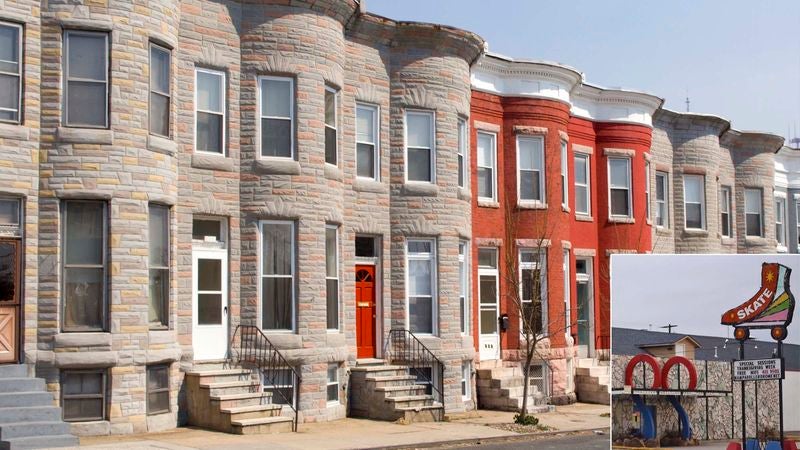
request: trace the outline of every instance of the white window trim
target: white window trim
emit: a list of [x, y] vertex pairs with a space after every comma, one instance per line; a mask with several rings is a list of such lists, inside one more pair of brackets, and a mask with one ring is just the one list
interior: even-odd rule
[[651, 191], [651, 178], [652, 174], [651, 169], [651, 165], [649, 161], [645, 161], [645, 196], [646, 216], [646, 220], [651, 221], [651, 202], [652, 198]]
[[565, 336], [569, 336], [571, 329], [571, 279], [570, 268], [571, 264], [570, 249], [563, 249], [562, 256], [563, 256], [562, 267], [564, 278], [564, 292], [565, 314], [564, 312], [565, 320]]
[[[335, 240], [336, 256], [335, 260], [336, 268], [336, 277], [334, 278], [327, 276], [327, 269], [326, 272], [326, 280], [333, 279], [337, 280], [337, 328], [328, 328], [326, 323], [326, 327], [328, 333], [339, 333], [342, 322], [342, 295], [341, 280], [340, 247], [339, 226], [334, 224], [326, 224], [325, 230], [334, 230], [335, 234]], [[327, 323], [327, 297], [326, 299], [326, 321]], [[326, 260], [327, 258], [327, 252], [326, 254]]]
[[[109, 118], [110, 76], [109, 72], [110, 56], [110, 51], [109, 32], [99, 31], [92, 31], [76, 29], [65, 29], [63, 33], [63, 87], [62, 95], [63, 97], [63, 124], [67, 127], [81, 128], [104, 129], [109, 128]], [[68, 87], [70, 81], [75, 81], [97, 83], [101, 81], [88, 79], [74, 78], [69, 77], [69, 35], [74, 35], [95, 36], [102, 35], [105, 41], [104, 56], [105, 67], [104, 74], [105, 95], [104, 108], [104, 115], [105, 121], [103, 126], [80, 124], [70, 124], [68, 113]]]
[[491, 167], [476, 165], [477, 169], [486, 168], [490, 169], [492, 172], [492, 197], [485, 197], [478, 195], [478, 199], [492, 202], [496, 202], [498, 197], [497, 187], [497, 134], [492, 132], [478, 131], [477, 134], [478, 138], [476, 142], [480, 142], [480, 135], [488, 136], [491, 140]]
[[795, 203], [796, 215], [796, 220], [797, 238], [798, 242], [796, 244], [800, 245], [800, 201], [796, 201]]
[[[436, 144], [435, 140], [436, 132], [436, 115], [435, 111], [416, 109], [406, 109], [404, 113], [404, 183], [436, 184]], [[409, 150], [408, 139], [408, 115], [425, 115], [430, 118], [431, 124], [430, 128], [431, 132], [430, 140], [431, 144], [430, 153], [430, 169], [431, 181], [411, 180], [408, 177], [409, 171], [408, 148]], [[425, 149], [425, 147], [414, 147], [412, 148]]]
[[[158, 266], [150, 263], [150, 244], [152, 241], [152, 236], [148, 236], [148, 279], [150, 276], [149, 269], [160, 270], [166, 270], [167, 276], [167, 296], [164, 300], [166, 305], [161, 305], [164, 309], [166, 324], [161, 324], [154, 327], [152, 323], [148, 323], [151, 329], [168, 328], [172, 322], [171, 319], [172, 308], [171, 301], [171, 284], [172, 280], [171, 265], [173, 253], [171, 248], [172, 230], [171, 224], [172, 214], [172, 210], [170, 206], [163, 204], [152, 202], [148, 204], [148, 230], [149, 226], [150, 215], [153, 208], [163, 208], [166, 212], [166, 231], [167, 255], [166, 266]], [[152, 293], [148, 292], [148, 300], [151, 301], [150, 294]]]
[[[763, 190], [760, 188], [744, 188], [744, 197], [745, 237], [763, 237], [764, 235], [765, 224], [764, 223], [764, 213]], [[754, 191], [758, 193], [760, 201], [760, 211], [757, 213], [759, 217], [760, 230], [758, 235], [753, 235], [748, 233], [747, 220], [747, 216], [750, 215], [757, 214], [755, 213], [748, 213], [747, 194], [748, 191]]]
[[[193, 148], [195, 153], [207, 155], [213, 155], [221, 157], [227, 157], [227, 152], [226, 138], [227, 132], [227, 119], [226, 115], [227, 103], [227, 87], [226, 74], [224, 71], [195, 67], [194, 82], [194, 119], [193, 142]], [[222, 124], [221, 141], [221, 152], [212, 152], [198, 149], [197, 145], [198, 125], [197, 117], [199, 112], [211, 114], [221, 115]], [[201, 72], [221, 76], [220, 82], [221, 86], [220, 92], [222, 96], [221, 107], [221, 113], [210, 111], [201, 110], [198, 105], [198, 73]]]
[[161, 135], [152, 131], [150, 125], [150, 110], [152, 106], [150, 97], [148, 97], [148, 133], [157, 136], [163, 137], [167, 139], [171, 139], [173, 129], [172, 112], [173, 103], [172, 92], [172, 81], [173, 77], [172, 64], [172, 49], [152, 41], [150, 41], [148, 49], [149, 65], [148, 70], [152, 71], [153, 66], [152, 51], [154, 47], [167, 53], [169, 57], [168, 62], [169, 73], [168, 86], [168, 92], [164, 93], [154, 89], [151, 83], [152, 77], [152, 73], [148, 77], [148, 94], [150, 95], [154, 94], [165, 96], [168, 100], [169, 110], [167, 111], [168, 119], [167, 127], [168, 131], [168, 135]]
[[339, 130], [339, 90], [331, 86], [325, 85], [325, 93], [332, 92], [334, 99], [334, 124], [332, 127], [323, 119], [324, 128], [332, 128], [336, 133], [336, 138], [334, 143], [335, 147], [336, 159], [336, 163], [330, 163], [326, 160], [324, 163], [332, 167], [338, 167], [341, 160], [339, 152], [339, 139], [340, 135]]
[[[541, 304], [542, 333], [538, 334], [539, 337], [545, 337], [549, 335], [549, 320], [548, 289], [547, 280], [548, 276], [547, 271], [547, 248], [519, 248], [517, 255], [518, 270], [517, 272], [519, 288], [519, 293], [521, 304], [532, 303], [532, 301], [526, 301], [523, 296], [522, 270], [527, 269], [535, 270], [538, 268], [541, 279], [540, 284], [542, 306]], [[537, 262], [522, 262], [522, 255], [525, 253], [531, 253], [537, 256]], [[524, 329], [522, 317], [520, 317], [520, 335], [524, 335]]]
[[[785, 252], [788, 250], [787, 245], [788, 238], [787, 234], [787, 208], [786, 206], [787, 200], [785, 196], [776, 195], [774, 198], [776, 204], [775, 213], [776, 239], [777, 251], [781, 252]], [[780, 237], [777, 228], [779, 226], [783, 229]], [[779, 210], [782, 214], [782, 220], [778, 221], [779, 215]]]
[[[461, 270], [461, 266], [463, 266], [465, 273], [463, 284], [459, 286], [459, 302], [462, 302], [462, 294], [463, 292], [464, 320], [461, 326], [462, 330], [460, 335], [465, 336], [470, 335], [471, 300], [470, 277], [471, 268], [470, 263], [470, 243], [466, 240], [461, 240], [459, 243], [459, 271]], [[461, 251], [463, 247], [463, 252]]]
[[[706, 220], [705, 177], [704, 175], [692, 174], [683, 174], [683, 193], [684, 215], [684, 228], [691, 230], [706, 230]], [[699, 228], [695, 227], [689, 227], [688, 224], [687, 205], [692, 204], [699, 204], [696, 202], [691, 202], [687, 199], [686, 192], [687, 181], [700, 179], [700, 191], [702, 195], [700, 203], [701, 226]]]
[[[720, 208], [724, 204], [726, 209], [724, 212], [721, 208], [720, 210], [720, 235], [725, 238], [731, 238], [733, 234], [732, 206], [731, 202], [732, 198], [732, 187], [723, 184], [720, 188], [720, 195], [722, 196]], [[723, 213], [727, 214], [728, 235], [724, 234], [722, 224], [723, 224], [722, 217]]]
[[469, 141], [470, 131], [469, 124], [466, 118], [459, 117], [458, 121], [459, 145], [457, 152], [457, 156], [461, 156], [463, 167], [462, 169], [463, 179], [458, 185], [461, 189], [468, 189], [470, 185], [470, 177], [471, 173], [469, 159], [470, 152], [469, 151]]
[[464, 383], [465, 388], [462, 394], [462, 400], [466, 402], [472, 400], [471, 378], [472, 368], [471, 370], [472, 362], [470, 361], [463, 361], [461, 369], [461, 383]]
[[[516, 138], [516, 158], [517, 198], [518, 204], [525, 205], [542, 205], [546, 204], [547, 194], [545, 190], [546, 167], [545, 154], [544, 148], [545, 144], [544, 137], [540, 136], [522, 136], [518, 135]], [[521, 171], [524, 170], [520, 168], [520, 140], [538, 140], [541, 144], [539, 148], [540, 155], [540, 159], [542, 163], [542, 167], [538, 169], [523, 169], [526, 171], [535, 172], [539, 172], [539, 189], [540, 199], [521, 199]]]
[[[16, 120], [4, 120], [0, 119], [1, 123], [20, 124], [23, 122], [22, 112], [23, 92], [24, 57], [23, 50], [24, 30], [21, 24], [0, 20], [0, 25], [18, 29], [18, 55], [19, 61], [17, 61], [18, 67], [18, 73], [6, 72], [2, 72], [4, 75], [17, 76], [17, 89], [18, 99], [16, 112], [17, 118]], [[7, 108], [0, 108], [0, 110], [9, 111], [15, 111]]]
[[[416, 335], [427, 336], [433, 336], [438, 335], [438, 301], [437, 290], [438, 277], [437, 244], [437, 240], [432, 238], [407, 238], [405, 245], [406, 260], [405, 269], [405, 305], [406, 319], [405, 328]], [[431, 318], [432, 322], [431, 327], [431, 333], [415, 332], [411, 331], [410, 310], [409, 269], [411, 260], [431, 261]], [[431, 252], [426, 254], [422, 253], [410, 253], [408, 250], [410, 242], [429, 242], [431, 245]]]
[[[257, 77], [256, 108], [256, 140], [257, 144], [256, 159], [269, 160], [295, 160], [295, 98], [296, 94], [295, 89], [295, 79], [291, 77], [271, 76], [263, 75]], [[272, 119], [287, 120], [287, 117], [275, 116], [266, 116], [262, 115], [262, 80], [269, 80], [288, 81], [290, 93], [289, 98], [289, 115], [288, 119], [290, 122], [290, 156], [263, 156], [262, 141], [261, 137], [262, 133], [262, 119]]]
[[[633, 201], [632, 197], [631, 162], [632, 162], [630, 157], [609, 157], [607, 162], [608, 180], [608, 213], [610, 218], [632, 218], [634, 214]], [[624, 215], [613, 214], [611, 190], [612, 192], [611, 171], [611, 162], [615, 160], [625, 161], [627, 166], [627, 185], [625, 188], [627, 192], [628, 208], [628, 213]], [[612, 189], [624, 189], [618, 187]]]
[[[332, 382], [328, 377], [328, 371], [326, 371], [326, 406], [330, 407], [333, 406], [341, 405], [340, 384], [339, 363], [336, 362], [328, 364], [327, 370], [330, 370], [334, 365], [336, 369], [336, 380]], [[327, 400], [327, 388], [333, 385], [337, 386], [337, 400]]]
[[[356, 117], [358, 109], [372, 110], [373, 116], [373, 122], [372, 124], [374, 140], [376, 142], [359, 141], [356, 124], [355, 150], [356, 160], [356, 176], [358, 179], [374, 181], [380, 181], [380, 166], [381, 168], [380, 159], [380, 106], [372, 104], [357, 102], [356, 105]], [[359, 143], [373, 146], [373, 169], [375, 176], [371, 178], [358, 175], [358, 145]]]
[[561, 146], [561, 166], [562, 188], [562, 205], [565, 209], [569, 207], [569, 198], [568, 191], [569, 193], [568, 185], [569, 181], [568, 158], [568, 142], [565, 140], [561, 140], [560, 144]]
[[[497, 319], [500, 315], [500, 302], [499, 279], [499, 253], [500, 249], [497, 247], [479, 247], [476, 253], [476, 264], [478, 268], [478, 296], [477, 300], [478, 306], [478, 334], [486, 336], [500, 336], [501, 332]], [[480, 278], [484, 276], [494, 278], [495, 290], [495, 302], [491, 304], [481, 302], [481, 285]], [[482, 333], [482, 316], [480, 312], [484, 310], [493, 310], [495, 313], [496, 332], [489, 334]], [[494, 267], [488, 266], [481, 266], [479, 262], [479, 255], [481, 249], [494, 251]]]
[[[590, 163], [591, 159], [589, 154], [578, 152], [574, 152], [574, 159], [580, 158], [585, 160], [585, 165], [586, 171], [585, 176], [586, 180], [586, 184], [578, 183], [576, 174], [574, 184], [577, 193], [577, 187], [582, 187], [586, 189], [586, 211], [580, 211], [577, 202], [578, 197], [576, 192], [575, 199], [575, 211], [576, 215], [591, 217], [592, 212], [591, 203], [591, 169]], [[576, 168], [577, 165], [573, 164]]]
[[[297, 225], [294, 221], [280, 220], [261, 220], [259, 223], [258, 256], [259, 260], [258, 265], [258, 297], [257, 326], [264, 334], [288, 334], [295, 333], [297, 328], [297, 274], [296, 251], [297, 253], [296, 230]], [[262, 283], [263, 278], [268, 277], [264, 275], [263, 235], [265, 225], [291, 225], [291, 271], [292, 286], [291, 293], [291, 329], [263, 329], [263, 305], [264, 301]], [[270, 274], [269, 277], [280, 278], [289, 278], [284, 275], [275, 276]]]
[[[656, 212], [660, 209], [659, 205], [664, 204], [663, 212], [664, 210], [663, 224], [659, 225], [656, 217], [654, 217], [655, 226], [659, 229], [665, 229], [669, 228], [669, 174], [668, 172], [656, 170], [655, 174], [656, 192], [655, 198]], [[657, 194], [659, 183], [659, 177], [662, 179], [664, 198], [660, 201]]]

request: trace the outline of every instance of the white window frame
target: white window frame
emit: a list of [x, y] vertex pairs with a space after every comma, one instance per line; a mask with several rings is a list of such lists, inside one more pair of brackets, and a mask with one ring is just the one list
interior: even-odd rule
[[[437, 240], [433, 238], [421, 238], [415, 237], [406, 239], [405, 248], [406, 257], [405, 272], [405, 291], [406, 329], [417, 335], [438, 335], [438, 303], [437, 288], [438, 278], [437, 245]], [[430, 333], [422, 332], [418, 332], [411, 330], [410, 304], [409, 274], [410, 260], [417, 260], [430, 261], [431, 265], [431, 319], [432, 321]], [[408, 249], [411, 242], [429, 242], [431, 246], [431, 253], [410, 253]]]
[[[763, 192], [762, 188], [744, 188], [744, 197], [745, 237], [764, 237], [764, 221]], [[759, 213], [752, 213], [748, 212], [747, 193], [750, 191], [757, 192], [759, 200]], [[760, 228], [758, 235], [749, 234], [747, 223], [747, 215], [758, 214], [759, 218], [759, 222]]]
[[[518, 279], [520, 300], [522, 305], [533, 302], [531, 300], [525, 301], [523, 293], [522, 270], [534, 270], [539, 269], [539, 274], [541, 278], [540, 284], [541, 296], [541, 317], [542, 321], [541, 325], [542, 331], [538, 336], [549, 336], [549, 309], [548, 300], [549, 298], [547, 280], [548, 276], [547, 271], [547, 248], [520, 248], [517, 254], [518, 262], [518, 268], [517, 273]], [[536, 262], [522, 262], [522, 255], [525, 253], [531, 253], [538, 256]], [[522, 317], [520, 317], [520, 335], [524, 335], [524, 323]]]
[[[360, 141], [358, 138], [358, 133], [356, 128], [356, 143], [355, 147], [356, 161], [356, 174], [357, 178], [367, 180], [380, 181], [380, 166], [381, 168], [380, 159], [380, 106], [372, 104], [357, 102], [356, 105], [356, 117], [358, 109], [371, 110], [373, 114], [373, 121], [372, 125], [374, 140], [374, 142]], [[373, 165], [374, 177], [365, 177], [358, 174], [358, 144], [362, 144], [371, 145], [373, 148]]]
[[[333, 163], [327, 161], [327, 147], [325, 150], [325, 163], [333, 167], [338, 167], [340, 162], [339, 147], [339, 107], [339, 90], [331, 86], [327, 85], [325, 87], [325, 95], [332, 92], [334, 100], [334, 122], [333, 126], [329, 125], [326, 119], [323, 120], [325, 130], [326, 129], [334, 129], [336, 137], [334, 143], [335, 151], [335, 162]], [[327, 145], [327, 141], [326, 139], [325, 145]]]
[[[172, 64], [172, 49], [150, 40], [148, 50], [150, 76], [148, 78], [148, 91], [149, 95], [148, 102], [148, 132], [153, 135], [163, 137], [167, 139], [171, 139], [173, 127], [172, 126], [172, 108], [173, 104], [172, 93], [172, 81], [173, 77]], [[152, 71], [153, 65], [152, 52], [154, 47], [168, 54], [168, 92], [161, 92], [155, 89], [151, 82], [152, 80]], [[156, 95], [166, 97], [168, 101], [167, 122], [167, 134], [163, 135], [155, 132], [151, 129], [150, 119], [150, 114], [152, 106], [151, 96]]]
[[[632, 218], [634, 213], [632, 194], [632, 187], [631, 170], [632, 162], [630, 157], [608, 157], [607, 165], [608, 173], [608, 213], [610, 218]], [[612, 161], [625, 161], [627, 169], [626, 173], [627, 177], [627, 185], [624, 187], [613, 186], [611, 179], [611, 167]], [[628, 210], [626, 215], [612, 214], [613, 209], [612, 204], [613, 202], [611, 192], [615, 189], [625, 189], [627, 192], [627, 198]]]
[[651, 219], [651, 165], [649, 161], [645, 161], [645, 194], [646, 218], [649, 222]]
[[[65, 127], [104, 129], [109, 128], [110, 78], [109, 63], [110, 65], [110, 33], [106, 31], [92, 31], [76, 29], [65, 29], [63, 33], [63, 94], [63, 123]], [[104, 74], [105, 78], [104, 82], [105, 88], [104, 115], [105, 121], [103, 125], [71, 124], [69, 118], [68, 97], [69, 81], [100, 83], [98, 80], [84, 79], [71, 79], [69, 76], [69, 35], [99, 36], [100, 35], [104, 36], [105, 43], [104, 56], [105, 66]]]
[[[214, 155], [222, 157], [227, 157], [227, 152], [226, 138], [227, 132], [227, 119], [226, 115], [227, 103], [227, 87], [226, 72], [200, 67], [195, 67], [194, 80], [194, 121], [193, 144], [194, 152], [207, 155]], [[198, 112], [210, 114], [221, 115], [222, 126], [221, 135], [221, 151], [220, 153], [203, 150], [199, 150], [197, 146], [198, 124]], [[221, 103], [221, 114], [217, 112], [201, 110], [198, 106], [198, 72], [206, 73], [221, 77], [220, 81], [221, 87], [220, 91], [222, 96]]]
[[[470, 242], [462, 239], [459, 243], [459, 298], [460, 306], [464, 311], [464, 316], [461, 322], [461, 335], [470, 335], [471, 300], [470, 277], [471, 268], [470, 263]], [[463, 279], [462, 275], [463, 270]]]
[[[404, 113], [404, 179], [405, 183], [417, 183], [436, 184], [436, 144], [435, 140], [436, 132], [436, 115], [435, 111], [416, 109], [406, 109]], [[408, 143], [408, 117], [411, 115], [423, 115], [429, 117], [431, 125], [430, 128], [431, 133], [430, 138], [431, 147], [428, 149], [424, 147], [412, 147], [416, 149], [427, 149], [430, 153], [430, 181], [420, 180], [410, 180], [408, 176], [409, 172], [409, 167], [408, 150], [410, 147]]]
[[[787, 249], [787, 229], [786, 225], [787, 219], [787, 210], [786, 205], [787, 201], [786, 197], [775, 195], [775, 233], [778, 251], [785, 252]], [[780, 226], [780, 232], [778, 231]]]
[[[295, 79], [291, 77], [261, 75], [257, 77], [256, 107], [257, 109], [256, 114], [257, 118], [256, 122], [256, 136], [257, 144], [256, 159], [295, 160], [295, 141], [296, 137], [295, 114]], [[290, 120], [290, 156], [264, 156], [262, 146], [262, 119]], [[262, 115], [263, 111], [262, 104], [262, 80], [267, 80], [288, 81], [290, 93], [289, 98], [289, 117], [275, 116], [266, 116]]]
[[[491, 166], [482, 166], [478, 164], [476, 167], [479, 172], [481, 168], [491, 170], [492, 176], [492, 193], [491, 197], [486, 197], [478, 195], [478, 199], [492, 202], [496, 202], [498, 197], [497, 188], [497, 134], [492, 132], [478, 131], [477, 134], [477, 142], [480, 142], [481, 135], [490, 137], [491, 147]], [[478, 192], [480, 192], [480, 182], [479, 184]]]
[[[327, 407], [339, 405], [341, 402], [340, 389], [339, 362], [328, 363], [326, 374], [326, 403]], [[328, 399], [328, 388], [335, 385], [337, 387], [336, 391], [337, 395], [335, 400]], [[331, 380], [330, 376], [332, 368], [335, 375], [335, 380]]]
[[[684, 214], [684, 229], [702, 230], [706, 230], [706, 218], [705, 179], [705, 175], [697, 174], [685, 174], [682, 176], [683, 180], [683, 192]], [[692, 204], [699, 204], [696, 202], [688, 200], [686, 195], [687, 189], [687, 183], [691, 180], [698, 180], [699, 178], [700, 184], [701, 199], [699, 203], [700, 207], [700, 215], [701, 223], [699, 228], [695, 227], [689, 227], [688, 222], [687, 205]]]
[[463, 189], [468, 189], [471, 174], [469, 160], [469, 126], [467, 121], [464, 117], [459, 117], [458, 122], [458, 147], [457, 151], [458, 165], [458, 169], [460, 174], [458, 182], [458, 186]]
[[[500, 336], [502, 332], [499, 325], [498, 320], [500, 316], [500, 311], [499, 268], [500, 248], [496, 247], [478, 247], [475, 258], [478, 269], [478, 296], [477, 300], [478, 306], [478, 325], [477, 334], [485, 336]], [[481, 290], [481, 277], [492, 277], [494, 281], [494, 287], [495, 297], [493, 303], [483, 303], [480, 301], [482, 293]], [[493, 311], [495, 315], [493, 322], [495, 326], [495, 332], [491, 333], [483, 333], [482, 328], [482, 317], [481, 312], [485, 310]], [[481, 250], [487, 250], [492, 252], [493, 258], [493, 265], [480, 265], [480, 254]]]
[[[297, 225], [295, 221], [281, 220], [261, 220], [259, 223], [258, 256], [259, 260], [258, 265], [259, 269], [258, 276], [258, 310], [257, 321], [258, 327], [263, 333], [286, 334], [296, 332], [297, 326], [297, 286], [298, 282], [297, 273], [297, 263], [296, 258], [297, 250]], [[267, 277], [272, 278], [292, 278], [291, 299], [291, 329], [263, 329], [263, 308], [264, 300], [263, 295], [262, 280]], [[291, 250], [291, 275], [264, 275], [264, 269], [263, 240], [264, 226], [273, 225], [287, 225], [291, 225], [291, 234], [290, 238], [292, 243]]]
[[795, 203], [796, 215], [796, 223], [798, 246], [800, 246], [800, 201], [796, 201]]
[[[591, 203], [591, 173], [590, 164], [591, 158], [589, 154], [580, 152], [574, 152], [573, 160], [581, 159], [585, 159], [585, 174], [586, 184], [578, 183], [577, 166], [573, 161], [576, 172], [574, 184], [576, 192], [575, 197], [575, 211], [576, 215], [591, 217], [592, 212]], [[586, 211], [579, 209], [577, 192], [578, 188], [586, 189]]]
[[466, 402], [472, 400], [471, 377], [471, 369], [472, 361], [463, 361], [461, 369], [461, 386], [462, 400]]
[[[327, 230], [333, 230], [335, 234], [335, 249], [336, 253], [335, 257], [336, 271], [336, 278], [328, 276], [326, 266], [326, 296], [327, 294], [327, 280], [337, 280], [337, 326], [334, 328], [327, 328], [327, 296], [326, 299], [326, 328], [329, 333], [338, 333], [341, 328], [342, 297], [341, 280], [340, 246], [339, 227], [338, 225], [328, 223], [325, 227], [326, 232], [325, 237], [327, 242]], [[327, 262], [327, 253], [326, 251], [326, 264]]]
[[[656, 209], [656, 214], [663, 208], [663, 215], [661, 224], [658, 223], [658, 217], [654, 217], [655, 226], [658, 228], [669, 228], [669, 176], [668, 172], [656, 170], [655, 176], [656, 188], [656, 193], [655, 197]], [[661, 187], [662, 185], [663, 199], [658, 199], [658, 187], [661, 183]]]
[[[531, 205], [542, 205], [546, 204], [546, 177], [545, 144], [545, 140], [543, 136], [538, 136], [516, 135], [516, 160], [517, 196], [518, 204]], [[520, 142], [525, 140], [537, 141], [541, 144], [538, 149], [542, 167], [530, 169], [521, 169], [520, 160]], [[521, 172], [524, 170], [530, 172], [539, 172], [539, 189], [540, 199], [521, 199]]]
[[[23, 93], [24, 56], [23, 51], [24, 30], [23, 25], [17, 23], [0, 20], [0, 25], [9, 27], [10, 28], [17, 28], [18, 38], [18, 56], [19, 60], [17, 61], [18, 69], [18, 73], [6, 72], [0, 72], [4, 75], [17, 77], [17, 95], [18, 99], [16, 113], [16, 120], [6, 120], [0, 119], [0, 122], [15, 124], [21, 124], [23, 121], [22, 113]], [[14, 111], [9, 109], [5, 108], [4, 111]]]
[[[722, 185], [720, 188], [720, 234], [722, 237], [729, 238], [733, 236], [732, 205], [731, 201], [732, 199], [732, 190], [730, 186]], [[727, 223], [728, 234], [724, 234], [723, 223]], [[727, 219], [723, 220], [723, 214], [727, 214]]]
[[568, 186], [568, 143], [565, 139], [560, 141], [561, 149], [561, 170], [562, 192], [562, 207], [568, 209], [569, 205]]
[[[166, 235], [167, 253], [166, 266], [152, 264], [148, 257], [148, 278], [151, 278], [150, 270], [156, 270], [165, 271], [166, 275], [166, 295], [162, 306], [165, 323], [155, 324], [149, 321], [149, 325], [151, 329], [169, 329], [172, 309], [171, 300], [171, 286], [172, 276], [170, 267], [172, 259], [172, 250], [171, 246], [172, 232], [171, 226], [172, 210], [170, 206], [163, 204], [150, 202], [148, 205], [148, 222], [152, 217], [151, 212], [154, 208], [166, 210], [166, 229], [164, 230]], [[148, 236], [148, 252], [152, 251], [151, 245], [152, 241], [152, 236]], [[147, 296], [151, 295], [149, 291]]]
[[571, 328], [571, 279], [570, 268], [571, 264], [570, 249], [564, 248], [562, 254], [563, 258], [562, 267], [564, 278], [564, 283], [565, 323], [565, 336], [569, 336]]

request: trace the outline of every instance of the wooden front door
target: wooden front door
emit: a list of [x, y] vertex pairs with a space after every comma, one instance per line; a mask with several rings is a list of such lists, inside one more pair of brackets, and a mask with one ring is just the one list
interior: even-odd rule
[[375, 347], [375, 320], [376, 316], [375, 293], [375, 266], [361, 265], [355, 266], [356, 284], [356, 320], [357, 358], [373, 358], [376, 356]]
[[0, 240], [0, 363], [18, 363], [19, 319], [20, 293], [21, 289], [20, 276], [20, 246], [18, 240], [5, 240]]

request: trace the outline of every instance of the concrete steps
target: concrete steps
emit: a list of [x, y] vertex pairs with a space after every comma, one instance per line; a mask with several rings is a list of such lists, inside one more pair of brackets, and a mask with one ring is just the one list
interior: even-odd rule
[[359, 360], [356, 366], [351, 369], [351, 393], [350, 415], [357, 417], [363, 417], [378, 420], [394, 421], [400, 423], [430, 422], [443, 420], [444, 412], [443, 405], [435, 401], [433, 396], [425, 393], [427, 386], [416, 384], [416, 377], [409, 374], [407, 366], [387, 365], [381, 360], [371, 359], [367, 361]]
[[580, 358], [577, 365], [575, 379], [575, 388], [578, 401], [587, 403], [610, 404], [610, 366], [608, 361], [597, 360], [592, 358]]
[[67, 447], [78, 446], [78, 439], [70, 434], [70, 425], [62, 420], [62, 409], [55, 405], [53, 395], [45, 390], [44, 380], [28, 376], [28, 368], [24, 365], [0, 365], [0, 450]]
[[282, 416], [282, 405], [272, 404], [272, 393], [263, 392], [260, 382], [250, 371], [237, 368], [221, 368], [217, 366], [210, 366], [187, 372], [186, 379], [190, 424], [234, 434], [268, 434], [292, 431], [294, 417]]
[[[513, 366], [497, 366], [478, 369], [476, 382], [479, 408], [483, 409], [505, 411], [518, 411], [522, 408], [524, 389], [524, 375], [522, 369], [518, 364]], [[547, 394], [539, 391], [535, 386], [530, 386], [528, 392], [527, 410], [531, 414], [553, 411], [555, 406], [548, 404]]]

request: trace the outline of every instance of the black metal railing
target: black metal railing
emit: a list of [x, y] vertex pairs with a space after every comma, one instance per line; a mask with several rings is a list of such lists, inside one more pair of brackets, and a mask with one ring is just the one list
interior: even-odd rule
[[[389, 363], [408, 366], [409, 374], [416, 376], [418, 381], [431, 385], [431, 393], [436, 401], [440, 402], [444, 409], [444, 365], [411, 331], [403, 329], [390, 329], [384, 352], [385, 358]], [[426, 369], [430, 369], [429, 373]]]
[[297, 431], [299, 402], [298, 400], [301, 377], [295, 368], [291, 366], [280, 352], [270, 341], [256, 325], [237, 325], [236, 329], [232, 338], [228, 357], [228, 361], [231, 366], [238, 365], [243, 368], [251, 370], [259, 376], [264, 386], [264, 391], [272, 392], [272, 403], [289, 406], [295, 415], [292, 426], [293, 431]]

